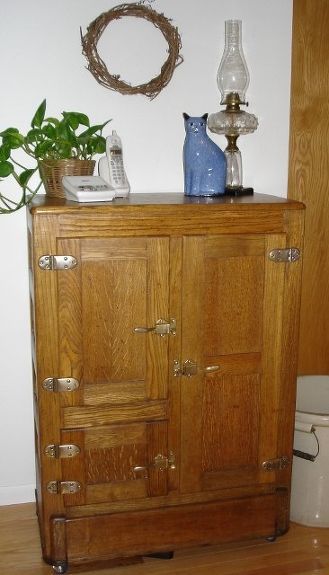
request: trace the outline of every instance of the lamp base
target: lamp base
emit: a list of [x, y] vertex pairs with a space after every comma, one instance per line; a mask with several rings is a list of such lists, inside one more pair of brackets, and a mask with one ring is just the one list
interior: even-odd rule
[[253, 195], [254, 191], [254, 189], [250, 187], [245, 188], [245, 187], [240, 186], [238, 187], [226, 187], [225, 190], [225, 195], [237, 197], [247, 195]]

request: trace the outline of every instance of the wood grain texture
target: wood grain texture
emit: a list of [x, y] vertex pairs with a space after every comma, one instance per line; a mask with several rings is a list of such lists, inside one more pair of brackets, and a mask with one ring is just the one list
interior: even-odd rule
[[236, 238], [231, 236], [223, 238], [217, 238], [217, 250], [214, 246], [214, 238], [207, 240], [205, 248], [205, 292], [203, 300], [204, 309], [205, 335], [207, 343], [207, 356], [224, 355], [243, 353], [257, 352], [261, 349], [262, 327], [262, 305], [264, 289], [263, 264], [264, 250], [264, 237], [255, 240], [247, 236], [243, 238]]
[[[244, 376], [240, 375], [224, 377], [216, 376], [206, 378], [204, 383], [203, 402], [203, 435], [202, 466], [204, 472], [226, 472], [230, 469], [244, 473], [250, 469], [258, 466], [259, 432], [260, 418], [260, 379], [257, 374]], [[225, 476], [226, 482], [231, 483], [230, 478]]]
[[63, 409], [63, 428], [81, 428], [106, 425], [113, 423], [155, 420], [165, 419], [167, 415], [167, 402], [163, 401], [150, 401], [150, 402], [132, 404], [114, 405], [110, 409], [107, 407], [68, 407]]
[[[130, 556], [150, 553], [155, 549], [166, 551], [184, 547], [189, 547], [199, 541], [205, 544], [213, 544], [219, 541], [226, 542], [236, 539], [238, 534], [241, 539], [254, 537], [269, 536], [275, 532], [276, 498], [273, 494], [264, 497], [236, 500], [232, 502], [209, 503], [190, 506], [185, 506], [182, 510], [176, 507], [172, 507], [166, 510], [152, 510], [138, 513], [116, 514], [109, 516], [104, 516], [67, 520], [67, 532], [68, 554], [72, 561], [83, 558], [86, 548], [91, 559], [97, 557], [105, 547], [104, 541], [107, 540], [107, 554], [109, 558], [121, 555]], [[99, 536], [90, 538], [90, 533], [97, 531]]]
[[[289, 532], [271, 544], [261, 539], [242, 542], [193, 548], [177, 551], [170, 562], [145, 557], [142, 564], [115, 566], [105, 571], [96, 571], [96, 565], [85, 566], [83, 570], [84, 575], [98, 575], [102, 573], [112, 575], [167, 575], [171, 573], [182, 575], [188, 573], [192, 575], [241, 575], [315, 575], [326, 575], [329, 571], [329, 529], [309, 528], [291, 523]], [[50, 575], [53, 569], [42, 561], [35, 508], [34, 504], [25, 504], [0, 507], [0, 566], [3, 572], [7, 572], [13, 575]]]
[[[299, 317], [301, 297], [302, 281], [303, 256], [293, 265], [287, 267], [285, 272], [284, 297], [285, 304], [282, 315], [281, 381], [279, 402], [278, 425], [278, 443], [277, 452], [286, 454], [291, 457], [291, 451], [293, 443], [295, 418], [296, 390], [295, 380], [297, 371], [299, 335]], [[304, 218], [302, 213], [297, 211], [286, 214], [287, 230], [287, 242], [291, 245], [303, 245]], [[277, 479], [285, 485], [290, 486], [291, 467], [277, 473]]]
[[[32, 280], [36, 350], [36, 420], [38, 480], [37, 485], [44, 555], [49, 558], [66, 557], [76, 562], [169, 549], [174, 543], [175, 547], [263, 535], [287, 528], [289, 474], [262, 471], [263, 460], [282, 455], [280, 448], [291, 450], [296, 363], [283, 348], [291, 338], [296, 338], [299, 271], [289, 271], [296, 264], [273, 263], [267, 255], [272, 248], [301, 245], [303, 205], [292, 201], [257, 196], [239, 201], [220, 200], [191, 202], [182, 196], [132, 197], [126, 201], [99, 206], [80, 206], [67, 202], [37, 201], [31, 206]], [[78, 264], [74, 270], [48, 272], [38, 269], [38, 254], [67, 252], [77, 256]], [[74, 392], [48, 392], [42, 388], [43, 377], [79, 378], [79, 389]], [[159, 336], [152, 333], [134, 333], [134, 326], [152, 327], [158, 318], [176, 319], [176, 335]], [[45, 457], [45, 446], [60, 443], [76, 443], [81, 449], [76, 457], [60, 459]], [[80, 481], [81, 489], [70, 495], [51, 494], [47, 489], [47, 481]], [[196, 373], [176, 377], [173, 369], [175, 360], [197, 362]], [[157, 456], [169, 457], [172, 450], [176, 467], [160, 470], [153, 466]], [[205, 369], [218, 364], [218, 371], [208, 373]], [[65, 531], [60, 525], [65, 516]], [[284, 394], [290, 399], [285, 407]]]
[[302, 374], [329, 374], [329, 304], [328, 293], [329, 259], [328, 247], [329, 243], [329, 191], [328, 184], [329, 162], [328, 148], [329, 134], [329, 42], [328, 38], [329, 16], [329, 5], [327, 0], [294, 0], [293, 25], [290, 138], [289, 183], [288, 190], [289, 197], [304, 202], [306, 206], [304, 256], [302, 287], [301, 314], [298, 372]]
[[169, 231], [173, 235], [190, 235], [202, 233], [242, 233], [281, 232], [284, 225], [284, 210], [303, 209], [300, 204], [267, 195], [257, 194], [253, 196], [238, 198], [217, 198], [210, 201], [206, 198], [188, 198], [182, 194], [131, 194], [128, 200], [118, 200], [108, 205], [80, 205], [76, 203], [39, 197], [32, 201], [30, 208], [34, 215], [45, 213], [60, 216], [61, 233], [65, 237], [105, 237], [136, 237], [136, 234], [146, 236], [167, 235]]

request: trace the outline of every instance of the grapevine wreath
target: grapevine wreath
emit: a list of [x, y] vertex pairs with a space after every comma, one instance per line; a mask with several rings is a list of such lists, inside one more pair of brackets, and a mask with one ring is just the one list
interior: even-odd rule
[[[83, 35], [81, 30], [81, 38], [83, 53], [88, 62], [87, 68], [99, 83], [109, 89], [120, 92], [122, 94], [143, 94], [151, 99], [155, 98], [171, 79], [175, 68], [182, 63], [183, 58], [179, 53], [181, 46], [181, 39], [177, 28], [172, 25], [170, 20], [150, 7], [139, 3], [133, 3], [129, 4], [121, 4], [99, 15], [87, 28], [87, 32]], [[161, 31], [168, 45], [168, 57], [162, 66], [159, 74], [148, 82], [134, 86], [127, 82], [121, 79], [120, 75], [114, 75], [110, 73], [105, 63], [100, 56], [97, 50], [97, 46], [100, 38], [107, 26], [113, 21], [127, 16], [146, 19]]]

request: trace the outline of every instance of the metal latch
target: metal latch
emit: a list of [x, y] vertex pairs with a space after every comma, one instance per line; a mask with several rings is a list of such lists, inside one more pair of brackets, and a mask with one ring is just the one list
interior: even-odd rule
[[57, 481], [56, 480], [48, 482], [47, 487], [47, 491], [52, 494], [73, 494], [79, 492], [81, 488], [81, 484], [77, 481]]
[[53, 255], [47, 254], [49, 255], [44, 255], [39, 258], [38, 263], [39, 267], [44, 270], [48, 270], [52, 271], [57, 270], [63, 270], [72, 269], [77, 266], [77, 260], [74, 256], [70, 255]]
[[169, 334], [176, 335], [176, 321], [173, 317], [169, 320], [161, 319], [157, 320], [155, 326], [151, 327], [143, 327], [145, 326], [135, 327], [133, 330], [134, 333], [146, 333], [151, 332], [158, 335], [162, 337]]
[[174, 377], [178, 377], [182, 376], [191, 377], [196, 374], [202, 372], [206, 374], [215, 372], [221, 369], [219, 365], [213, 365], [207, 366], [203, 368], [199, 368], [196, 361], [188, 359], [184, 362], [182, 366], [179, 360], [174, 360], [173, 373]]
[[175, 458], [174, 454], [171, 450], [167, 458], [163, 454], [158, 454], [154, 459], [153, 463], [149, 465], [145, 466], [137, 466], [133, 467], [133, 471], [136, 475], [136, 473], [142, 473], [144, 479], [148, 479], [148, 469], [152, 468], [158, 471], [163, 471], [167, 469], [172, 469], [172, 470], [176, 469], [175, 462]]
[[73, 457], [79, 454], [81, 450], [79, 446], [72, 444], [64, 444], [58, 445], [52, 444], [45, 447], [45, 455], [51, 458], [68, 458]]
[[299, 260], [300, 256], [300, 250], [297, 248], [289, 248], [281, 249], [277, 248], [279, 249], [274, 249], [269, 252], [269, 259], [276, 263], [282, 262], [286, 262], [291, 263]]
[[285, 456], [282, 456], [282, 457], [265, 461], [262, 464], [263, 469], [266, 471], [273, 471], [286, 469], [289, 465], [290, 461], [289, 457]]
[[70, 378], [56, 378], [50, 377], [43, 380], [42, 386], [46, 391], [57, 392], [68, 392], [76, 390], [79, 386], [79, 382], [77, 379], [69, 377]]

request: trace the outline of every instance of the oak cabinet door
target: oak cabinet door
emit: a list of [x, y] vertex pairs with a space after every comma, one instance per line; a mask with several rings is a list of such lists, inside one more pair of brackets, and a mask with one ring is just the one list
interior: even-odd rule
[[281, 374], [280, 352], [282, 323], [280, 319], [282, 313], [285, 264], [270, 261], [268, 254], [271, 249], [285, 247], [285, 234], [267, 236], [258, 235], [198, 237], [186, 237], [183, 244], [182, 361], [192, 361], [197, 367], [195, 375], [181, 378], [182, 401], [181, 492], [193, 492], [215, 489], [250, 486], [273, 481], [273, 473], [264, 472], [262, 462], [283, 454], [277, 454], [278, 414]]
[[63, 481], [71, 481], [73, 477], [81, 486], [77, 493], [65, 496], [65, 507], [88, 504], [111, 503], [118, 501], [137, 501], [145, 498], [166, 495], [168, 491], [167, 478], [167, 473], [165, 469], [158, 469], [153, 465], [158, 455], [167, 453], [167, 421], [135, 422], [70, 430], [61, 430], [61, 440], [63, 444], [79, 445], [80, 453], [74, 457], [64, 458], [61, 463]]
[[79, 492], [65, 497], [67, 505], [134, 499], [167, 494], [166, 474], [152, 467], [155, 457], [159, 454], [167, 455], [168, 349], [169, 334], [162, 336], [146, 330], [155, 326], [157, 321], [169, 319], [169, 240], [165, 238], [128, 238], [88, 239], [63, 239], [58, 241], [58, 252], [73, 254], [78, 262], [77, 268], [58, 274], [58, 306], [59, 360], [61, 377], [75, 377], [79, 382], [79, 387], [74, 393], [61, 393], [61, 443], [79, 445], [80, 455], [62, 460], [62, 479], [79, 481], [81, 488]]

